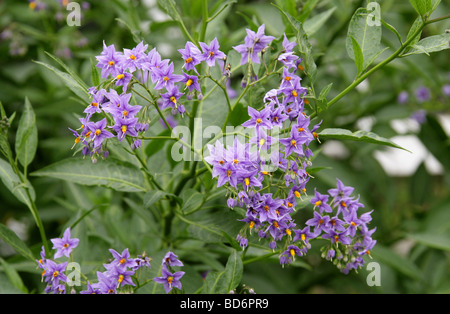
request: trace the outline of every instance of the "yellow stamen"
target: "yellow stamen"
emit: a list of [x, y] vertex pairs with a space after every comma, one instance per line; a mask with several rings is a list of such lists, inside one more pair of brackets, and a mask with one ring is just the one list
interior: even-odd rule
[[289, 76], [285, 77], [285, 79], [286, 81], [290, 81], [292, 79], [290, 78], [292, 77]]
[[292, 146], [296, 147], [297, 146], [297, 142], [294, 140], [292, 140], [291, 143]]
[[265, 139], [260, 139], [260, 143], [259, 141], [260, 146], [263, 146], [265, 142]]
[[293, 90], [291, 94], [293, 95], [291, 96], [297, 97], [298, 96], [298, 92], [297, 94], [296, 90]]
[[302, 71], [304, 70], [304, 67], [303, 66], [299, 64], [298, 67], [299, 70]]
[[167, 81], [165, 82], [169, 81], [169, 79], [166, 75], [163, 79], [165, 80], [163, 81]]
[[98, 103], [94, 102], [93, 103], [92, 101], [91, 106], [96, 107], [98, 106]]
[[299, 129], [298, 127], [298, 132], [303, 132], [304, 130], [304, 128], [300, 127]]
[[194, 60], [190, 57], [186, 59], [185, 62], [187, 64], [193, 61]]
[[252, 229], [254, 227], [255, 223], [254, 221], [251, 221], [249, 225], [250, 229]]
[[78, 137], [75, 139], [75, 143], [77, 144], [82, 140], [80, 139], [82, 138]]
[[173, 276], [169, 276], [167, 279], [167, 280], [170, 286], [172, 284], [173, 280]]
[[130, 59], [132, 60], [136, 60], [136, 57], [134, 55], [130, 55]]
[[257, 124], [260, 124], [262, 121], [259, 117], [256, 121]]
[[85, 136], [87, 138], [89, 138], [91, 134], [91, 131], [88, 131]]
[[295, 190], [294, 194], [298, 199], [300, 196], [300, 192], [296, 191]]
[[124, 125], [121, 127], [122, 133], [126, 133], [127, 129], [127, 127], [128, 126]]
[[320, 206], [322, 203], [322, 201], [318, 200], [320, 201], [316, 201], [315, 204], [315, 206]]
[[124, 110], [122, 113], [123, 117], [126, 117], [128, 115], [128, 111]]
[[227, 170], [227, 176], [230, 177], [232, 172], [231, 170]]
[[290, 253], [292, 257], [295, 256], [295, 251], [296, 250], [292, 249], [291, 248]]
[[293, 204], [289, 202], [287, 204], [289, 208], [293, 207]]
[[265, 211], [269, 211], [270, 207], [269, 209], [269, 206], [265, 205], [264, 208]]
[[110, 66], [114, 66], [115, 64], [115, 62], [113, 61], [109, 61], [108, 64]]
[[357, 224], [356, 223], [352, 221], [351, 224], [353, 227], [357, 226]]
[[301, 240], [304, 241], [306, 240], [306, 235], [305, 234], [301, 234]]
[[119, 283], [123, 283], [122, 282], [124, 278], [125, 277], [121, 274], [120, 276], [119, 274], [118, 281]]
[[214, 56], [215, 53], [212, 51], [210, 51], [208, 55], [211, 57]]
[[32, 11], [33, 10], [36, 8], [36, 2], [31, 2], [29, 3], [29, 7]]
[[64, 248], [68, 248], [69, 246], [68, 242], [67, 244], [66, 242], [63, 246]]
[[123, 264], [127, 261], [125, 259], [121, 259], [119, 262], [121, 264]]
[[174, 103], [178, 102], [177, 101], [175, 97], [173, 96], [169, 99]]
[[264, 175], [268, 175], [270, 173], [266, 171], [262, 171], [263, 176]]
[[55, 277], [57, 277], [59, 275], [59, 271], [54, 271], [56, 272], [53, 272], [52, 276]]
[[279, 228], [279, 226], [277, 222], [275, 221], [274, 220], [273, 225], [275, 228]]
[[340, 204], [342, 205], [340, 206], [347, 207], [346, 203], [343, 201], [342, 200]]
[[193, 82], [190, 78], [186, 83], [186, 86], [191, 86]]
[[244, 181], [247, 186], [251, 183], [250, 182], [249, 178], [245, 178], [245, 180]]
[[340, 241], [339, 240], [339, 236], [335, 235], [337, 236], [334, 236], [335, 243], [336, 242]]
[[286, 230], [286, 234], [290, 236], [292, 233], [290, 229], [286, 229], [285, 232]]
[[125, 76], [124, 74], [120, 74], [116, 76], [117, 80], [123, 79]]
[[234, 159], [233, 162], [234, 164], [238, 164], [240, 162], [236, 159]]

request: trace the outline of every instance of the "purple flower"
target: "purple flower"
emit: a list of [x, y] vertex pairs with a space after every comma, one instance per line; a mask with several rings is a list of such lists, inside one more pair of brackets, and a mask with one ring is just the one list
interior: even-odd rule
[[137, 133], [135, 129], [135, 126], [138, 120], [137, 118], [125, 118], [119, 117], [119, 118], [115, 120], [115, 124], [112, 128], [116, 131], [117, 135], [117, 137], [121, 142], [125, 137], [125, 135], [129, 135], [132, 137], [137, 137]]
[[202, 51], [202, 58], [205, 62], [206, 60], [207, 65], [211, 67], [215, 65], [216, 60], [220, 61], [221, 62], [220, 66], [223, 67], [223, 63], [226, 56], [223, 52], [219, 50], [220, 46], [216, 37], [211, 42], [209, 46], [206, 43], [200, 42], [200, 44]]
[[44, 281], [46, 282], [54, 288], [58, 287], [60, 281], [65, 282], [67, 282], [67, 278], [64, 272], [68, 263], [69, 262], [66, 262], [58, 264], [55, 262], [51, 260], [47, 260], [45, 271], [43, 275], [44, 277]]
[[105, 79], [109, 77], [110, 75], [115, 76], [117, 75], [117, 68], [120, 64], [122, 58], [122, 54], [120, 52], [116, 52], [114, 45], [107, 46], [103, 40], [103, 50], [100, 56], [95, 57], [98, 60], [97, 67], [102, 69], [101, 77]]
[[145, 255], [138, 255], [138, 257], [134, 259], [135, 264], [136, 265], [132, 267], [132, 270], [135, 271], [143, 267], [146, 267], [151, 268], [150, 261], [151, 263], [151, 258]]
[[397, 97], [397, 102], [400, 104], [405, 104], [409, 99], [409, 95], [407, 91], [403, 91], [399, 93]]
[[442, 88], [442, 92], [444, 96], [450, 97], [450, 84], [445, 84], [447, 85], [443, 85]]
[[185, 273], [186, 272], [180, 271], [173, 273], [172, 273], [165, 267], [163, 267], [161, 277], [157, 277], [153, 278], [153, 281], [164, 285], [164, 290], [165, 288], [166, 293], [169, 293], [173, 288], [174, 287], [179, 289], [180, 291], [182, 289], [182, 285], [180, 281], [180, 280]]
[[92, 284], [88, 281], [87, 284], [86, 290], [80, 291], [80, 294], [98, 294], [100, 293], [97, 289], [96, 290]]
[[90, 122], [86, 125], [93, 134], [93, 147], [94, 149], [99, 148], [102, 144], [103, 141], [108, 138], [114, 137], [114, 135], [110, 132], [104, 129], [107, 125], [107, 121], [105, 117], [104, 119], [94, 123], [95, 122]]
[[320, 211], [320, 213], [325, 212], [323, 211], [330, 213], [332, 212], [332, 210], [330, 206], [327, 202], [328, 202], [329, 195], [323, 194], [320, 193], [315, 190], [315, 195], [310, 201], [313, 205], [314, 203], [314, 208], [318, 208]]
[[418, 88], [415, 93], [417, 101], [420, 103], [427, 101], [431, 99], [431, 95], [430, 91], [427, 87], [423, 86], [422, 86]]
[[156, 68], [155, 67], [154, 72], [157, 78], [156, 84], [154, 88], [155, 90], [159, 90], [165, 88], [168, 90], [173, 88], [175, 83], [181, 81], [183, 78], [183, 76], [172, 73], [174, 72], [174, 67], [173, 63], [168, 64], [170, 65], [160, 68]]
[[294, 230], [295, 234], [294, 239], [293, 237], [293, 242], [300, 240], [307, 245], [309, 245], [309, 240], [312, 239], [313, 239], [318, 235], [310, 232], [310, 228], [311, 227], [307, 226], [306, 227], [302, 229]]
[[285, 52], [291, 52], [296, 45], [297, 45], [296, 42], [289, 42], [289, 41], [285, 34], [284, 33], [284, 38], [282, 44], [284, 53]]
[[160, 104], [161, 109], [165, 109], [169, 107], [174, 108], [174, 109], [178, 107], [178, 101], [183, 94], [184, 96], [184, 93], [179, 92], [178, 87], [176, 86], [172, 86], [167, 89], [167, 93], [161, 94], [162, 103]]
[[199, 80], [197, 76], [193, 75], [186, 74], [185, 72], [182, 72], [183, 78], [180, 82], [184, 83], [186, 87], [184, 88], [188, 88], [189, 92], [193, 92], [191, 91], [196, 90], [200, 93], [201, 93], [201, 89], [200, 85], [198, 81]]
[[214, 173], [217, 177], [218, 175], [218, 180], [217, 187], [219, 187], [223, 185], [228, 182], [231, 186], [236, 188], [237, 186], [237, 179], [238, 179], [236, 167], [232, 164], [231, 163], [227, 163], [227, 164], [215, 166], [214, 169]]
[[346, 231], [341, 232], [337, 232], [333, 230], [329, 230], [328, 232], [322, 235], [322, 238], [326, 239], [330, 239], [331, 243], [334, 244], [341, 243], [347, 245], [351, 244], [351, 240], [348, 236], [348, 232]]
[[142, 64], [145, 62], [147, 57], [146, 52], [148, 45], [144, 45], [141, 41], [136, 47], [130, 50], [131, 49], [124, 49], [123, 57], [122, 66], [124, 69], [128, 69], [131, 73], [135, 71], [142, 68]]
[[182, 262], [178, 259], [178, 256], [174, 254], [175, 253], [169, 251], [163, 258], [162, 263], [167, 266], [173, 267], [174, 266], [184, 266]]
[[98, 282], [94, 284], [92, 284], [92, 288], [98, 291], [98, 293], [103, 294], [116, 294], [117, 292], [117, 286], [118, 286], [116, 281], [113, 277], [109, 276], [108, 277], [108, 272], [104, 273], [98, 271], [97, 274]]
[[329, 195], [335, 199], [335, 202], [340, 202], [350, 197], [353, 192], [354, 188], [349, 186], [345, 186], [342, 182], [341, 180], [337, 179], [337, 188], [329, 189], [328, 191]]
[[119, 253], [113, 249], [109, 250], [112, 255], [113, 255], [114, 259], [114, 261], [110, 264], [116, 266], [122, 269], [126, 269], [128, 267], [132, 268], [136, 265], [134, 259], [130, 258], [130, 254], [128, 248], [126, 248], [126, 249], [121, 252], [123, 253]]
[[324, 230], [329, 222], [330, 219], [329, 216], [321, 216], [318, 212], [314, 211], [314, 218], [307, 220], [305, 224], [308, 226], [313, 226], [314, 228], [314, 232], [316, 236], [320, 235], [321, 231]]
[[133, 76], [129, 72], [125, 71], [125, 68], [120, 66], [118, 68], [117, 66], [115, 81], [116, 79], [116, 86], [122, 86], [123, 92], [124, 93], [127, 91], [128, 85], [130, 81]]
[[265, 26], [263, 23], [258, 29], [256, 33], [250, 29], [246, 29], [247, 35], [244, 40], [244, 44], [233, 47], [235, 50], [241, 54], [241, 65], [245, 64], [251, 60], [254, 64], [255, 63], [259, 64], [260, 62], [258, 55], [263, 49], [267, 47], [267, 45], [271, 43], [275, 37], [271, 36], [267, 36], [263, 33], [265, 33]]
[[290, 134], [292, 135], [288, 138], [284, 138], [279, 140], [279, 142], [285, 146], [285, 156], [286, 158], [292, 154], [294, 152], [300, 156], [303, 156], [304, 154], [302, 146], [302, 143], [300, 138], [294, 134]]
[[65, 230], [65, 231], [62, 238], [50, 239], [53, 244], [53, 249], [57, 250], [54, 257], [55, 259], [63, 256], [70, 257], [70, 254], [74, 248], [78, 246], [79, 240], [80, 239], [75, 238], [71, 239], [71, 232], [70, 227]]
[[195, 67], [198, 64], [202, 61], [202, 52], [192, 42], [188, 41], [186, 44], [184, 49], [178, 49], [178, 50], [182, 56], [183, 60], [185, 61], [183, 66], [187, 71], [192, 70], [194, 70], [198, 75], [198, 73]]
[[270, 129], [272, 128], [272, 125], [269, 119], [271, 113], [269, 107], [265, 107], [263, 110], [259, 111], [251, 107], [248, 107], [248, 113], [251, 118], [247, 121], [242, 124], [242, 126], [249, 128], [255, 128], [264, 127]]

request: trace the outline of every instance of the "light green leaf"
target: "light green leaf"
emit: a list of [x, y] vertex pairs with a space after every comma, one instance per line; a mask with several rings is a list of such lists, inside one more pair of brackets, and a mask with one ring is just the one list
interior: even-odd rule
[[361, 130], [354, 132], [345, 129], [335, 128], [328, 128], [319, 133], [319, 138], [327, 138], [343, 140], [359, 141], [363, 142], [376, 144], [388, 146], [401, 149], [408, 151], [404, 148], [396, 144], [390, 140], [382, 137], [372, 132], [364, 131]]
[[186, 214], [188, 214], [195, 211], [201, 207], [204, 201], [204, 199], [203, 194], [202, 194], [197, 191], [193, 189], [187, 189], [180, 195], [183, 200], [183, 202], [182, 211]]
[[356, 40], [352, 35], [351, 37], [354, 55], [354, 59], [357, 70], [357, 76], [358, 76], [362, 73], [363, 69], [364, 57], [361, 48]]
[[450, 236], [447, 234], [437, 234], [425, 233], [421, 233], [419, 234], [409, 234], [408, 237], [409, 238], [417, 242], [418, 243], [425, 245], [429, 247], [450, 252]]
[[100, 77], [97, 66], [96, 65], [93, 59], [92, 58], [90, 59], [91, 63], [91, 81], [93, 85], [94, 86], [98, 86], [100, 83]]
[[2, 258], [0, 256], [0, 262], [4, 271], [12, 285], [19, 290], [25, 293], [28, 293], [28, 291], [17, 271]]
[[109, 158], [105, 160], [100, 160], [94, 165], [90, 159], [74, 158], [69, 158], [50, 165], [32, 173], [30, 175], [49, 177], [72, 182], [83, 185], [92, 186], [103, 186], [117, 191], [134, 192], [147, 191], [143, 174], [137, 167], [132, 164]]
[[445, 33], [443, 34], [426, 37], [410, 47], [413, 48], [407, 53], [401, 56], [406, 56], [414, 54], [419, 54], [424, 53], [429, 55], [429, 53], [441, 51], [450, 48], [450, 33]]
[[308, 37], [310, 37], [316, 33], [327, 21], [332, 15], [336, 8], [337, 7], [333, 7], [333, 8], [318, 14], [304, 22], [304, 30], [306, 33]]
[[374, 55], [378, 54], [381, 49], [380, 46], [381, 38], [382, 34], [381, 23], [368, 23], [368, 19], [370, 19], [369, 12], [364, 8], [359, 8], [354, 14], [350, 22], [346, 42], [347, 53], [352, 60], [355, 60], [358, 53], [354, 51], [352, 38], [354, 38], [360, 47], [363, 57], [363, 64], [362, 71], [364, 71], [370, 64]]
[[392, 250], [386, 247], [380, 245], [376, 245], [371, 252], [371, 255], [375, 261], [383, 263], [391, 267], [395, 270], [402, 274], [419, 281], [423, 279], [423, 274], [421, 270], [413, 263], [407, 259], [399, 255]]
[[16, 252], [20, 254], [24, 257], [34, 262], [36, 260], [33, 255], [31, 251], [23, 241], [11, 230], [6, 226], [5, 225], [0, 223], [0, 237], [3, 241], [11, 246]]
[[37, 148], [38, 138], [38, 130], [36, 124], [36, 117], [30, 102], [29, 102], [28, 98], [25, 98], [25, 105], [23, 113], [19, 122], [16, 138], [15, 145], [15, 149], [17, 157], [22, 166], [27, 167], [32, 161], [34, 159]]
[[61, 71], [50, 65], [43, 62], [37, 61], [33, 61], [36, 63], [42, 65], [57, 75], [70, 90], [81, 99], [84, 103], [89, 104], [90, 102], [89, 94], [87, 90], [82, 86], [73, 78], [67, 73]]
[[27, 180], [27, 184], [25, 185], [22, 183], [19, 177], [14, 171], [10, 164], [0, 158], [0, 177], [3, 183], [18, 200], [25, 204], [31, 209], [32, 207], [29, 199], [27, 193], [27, 189], [29, 193], [32, 200], [36, 199], [35, 198], [35, 193], [33, 187]]
[[203, 288], [203, 293], [218, 294], [226, 294], [235, 289], [242, 279], [243, 271], [243, 265], [241, 257], [239, 253], [234, 249], [228, 259], [227, 263], [223, 271], [214, 271], [209, 273], [205, 281]]
[[60, 59], [52, 54], [48, 52], [44, 52], [59, 64], [80, 86], [86, 90], [89, 88], [84, 81], [80, 78], [78, 74], [74, 71]]

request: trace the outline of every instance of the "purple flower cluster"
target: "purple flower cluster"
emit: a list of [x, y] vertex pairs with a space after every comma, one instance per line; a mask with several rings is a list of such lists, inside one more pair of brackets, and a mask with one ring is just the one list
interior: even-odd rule
[[[179, 114], [183, 116], [186, 111], [185, 107], [180, 99], [183, 95], [188, 100], [192, 100], [196, 94], [198, 99], [202, 98], [202, 93], [199, 82], [199, 74], [196, 67], [203, 62], [210, 67], [214, 66], [217, 62], [222, 68], [227, 56], [221, 51], [217, 37], [208, 44], [200, 42], [198, 47], [191, 42], [187, 42], [185, 48], [178, 50], [184, 62], [183, 69], [179, 75], [175, 73], [174, 64], [171, 60], [162, 58], [158, 51], [154, 48], [147, 53], [148, 46], [142, 42], [132, 49], [124, 49], [120, 51], [113, 45], [108, 46], [103, 41], [103, 50], [96, 58], [98, 62], [96, 66], [101, 69], [101, 77], [105, 81], [98, 86], [89, 88], [89, 93], [92, 99], [83, 112], [85, 116], [80, 119], [81, 126], [78, 130], [69, 129], [75, 137], [75, 145], [81, 142], [85, 146], [81, 148], [83, 156], [90, 155], [93, 161], [97, 161], [97, 156], [108, 157], [108, 152], [105, 145], [108, 139], [115, 137], [122, 142], [128, 135], [133, 141], [130, 148], [135, 149], [141, 146], [139, 135], [148, 129], [148, 119], [145, 115], [147, 111], [137, 104], [132, 105], [133, 85], [138, 84], [144, 86], [153, 83], [152, 89], [159, 94], [152, 96], [156, 106], [163, 110], [170, 108], [173, 115]], [[95, 116], [101, 116], [102, 120], [95, 120]]]
[[[104, 264], [105, 271], [101, 272], [97, 272], [97, 283], [86, 282], [86, 290], [80, 291], [80, 294], [114, 294], [118, 293], [119, 289], [128, 286], [133, 287], [137, 285], [132, 280], [139, 269], [146, 268], [150, 268], [151, 258], [144, 254], [139, 255], [135, 258], [131, 258], [128, 248], [124, 250], [120, 253], [112, 249], [108, 250], [112, 255], [112, 260], [108, 264]], [[44, 293], [65, 294], [68, 286], [80, 285], [82, 283], [72, 283], [65, 272], [70, 262], [66, 261], [59, 263], [54, 260], [64, 257], [71, 258], [72, 250], [77, 247], [79, 243], [79, 239], [71, 238], [71, 230], [67, 227], [62, 238], [51, 239], [53, 246], [56, 251], [53, 259], [47, 258], [43, 246], [40, 254], [41, 258], [37, 261], [38, 267], [42, 269], [42, 280], [47, 283]], [[75, 292], [75, 289], [70, 292]]]
[[113, 259], [110, 263], [103, 265], [106, 270], [103, 272], [97, 271], [97, 282], [92, 284], [88, 281], [87, 285], [87, 289], [80, 292], [82, 294], [116, 294], [119, 288], [123, 288], [125, 286], [137, 286], [133, 281], [133, 277], [138, 269], [145, 267], [151, 268], [150, 261], [152, 260], [146, 256], [139, 256], [136, 258], [131, 258], [128, 248], [124, 250], [120, 253], [112, 249], [110, 249]]
[[173, 252], [168, 252], [162, 260], [162, 267], [161, 276], [153, 278], [156, 283], [163, 284], [166, 293], [170, 293], [174, 287], [180, 290], [182, 289], [182, 285], [180, 280], [186, 272], [182, 271], [174, 271], [172, 267], [183, 266], [184, 265]]
[[[311, 225], [306, 225], [303, 229], [298, 228], [292, 216], [299, 200], [306, 194], [306, 185], [310, 179], [307, 169], [311, 164], [312, 150], [307, 146], [318, 137], [316, 131], [322, 122], [311, 126], [311, 119], [305, 112], [307, 89], [301, 85], [300, 68], [302, 59], [294, 54], [292, 50], [295, 45], [284, 36], [283, 47], [278, 58], [282, 65], [282, 74], [279, 87], [268, 91], [263, 100], [263, 108], [259, 110], [248, 106], [249, 119], [241, 125], [248, 131], [253, 131], [249, 143], [241, 143], [236, 137], [231, 145], [226, 146], [218, 140], [214, 145], [208, 145], [209, 155], [205, 159], [212, 167], [212, 176], [218, 179], [217, 187], [226, 186], [231, 194], [227, 202], [230, 208], [237, 206], [246, 208], [246, 216], [242, 221], [246, 223], [236, 238], [242, 248], [248, 247], [248, 236], [256, 232], [258, 237], [268, 239], [270, 249], [275, 249], [279, 246], [280, 253], [279, 258], [282, 265], [291, 263], [297, 256], [304, 256], [310, 247], [309, 240], [317, 238], [321, 231], [325, 232], [323, 238], [329, 238], [335, 246], [344, 245], [353, 263], [345, 267], [349, 269], [362, 263], [361, 256], [370, 250], [373, 245], [366, 224], [370, 219], [370, 213], [357, 219], [356, 212], [361, 205], [347, 194], [348, 190], [338, 180], [338, 189], [329, 192], [334, 198], [332, 204], [328, 204], [329, 195], [322, 195], [317, 192], [311, 200], [315, 209], [321, 213], [331, 213], [338, 206], [338, 214], [343, 214], [342, 223], [338, 230], [334, 226], [327, 228], [321, 225], [311, 231]], [[256, 53], [261, 51], [274, 38], [264, 35], [263, 25], [256, 34], [248, 30], [244, 44], [233, 48], [242, 54], [241, 64], [259, 62]], [[334, 216], [327, 219], [334, 222], [341, 222]], [[349, 205], [342, 209], [344, 203]]]
[[[64, 273], [68, 264], [68, 262], [57, 263], [56, 261], [47, 258], [43, 247], [40, 254], [41, 258], [37, 261], [38, 267], [42, 269], [42, 279], [47, 285], [45, 289], [45, 293], [66, 294], [66, 285], [68, 278]], [[62, 238], [50, 239], [54, 246], [53, 247], [56, 251], [54, 258], [55, 260], [63, 256], [69, 257], [73, 249], [77, 247], [80, 239], [71, 238], [71, 232], [70, 228], [67, 228], [64, 233]]]

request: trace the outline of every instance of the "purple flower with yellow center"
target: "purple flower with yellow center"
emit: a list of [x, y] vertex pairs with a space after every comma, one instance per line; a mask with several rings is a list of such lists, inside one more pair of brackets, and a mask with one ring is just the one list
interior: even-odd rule
[[328, 224], [330, 220], [330, 219], [329, 215], [323, 216], [314, 210], [314, 218], [309, 219], [304, 223], [308, 226], [310, 226], [314, 227], [314, 233], [316, 236], [320, 235], [320, 234]]
[[118, 67], [116, 72], [116, 76], [115, 78], [116, 82], [116, 86], [122, 86], [123, 88], [123, 93], [125, 93], [127, 91], [128, 85], [130, 81], [133, 76], [132, 74], [126, 71], [124, 67]]
[[87, 283], [86, 290], [80, 291], [80, 294], [99, 294], [100, 292], [96, 289], [94, 288], [92, 284], [88, 281]]
[[68, 263], [69, 262], [66, 262], [58, 264], [55, 262], [51, 260], [47, 260], [45, 271], [43, 275], [44, 277], [44, 281], [50, 284], [54, 287], [58, 286], [60, 281], [65, 282], [67, 281], [67, 278], [64, 272]]
[[106, 130], [105, 129], [107, 125], [107, 121], [106, 118], [103, 119], [97, 122], [90, 122], [86, 125], [92, 133], [93, 148], [95, 149], [100, 147], [105, 139], [110, 138], [115, 136], [110, 132]]
[[341, 180], [337, 179], [337, 187], [332, 189], [328, 190], [329, 195], [334, 198], [335, 202], [338, 203], [350, 197], [354, 190], [354, 188], [350, 186], [345, 186]]
[[259, 111], [251, 107], [248, 107], [248, 113], [251, 118], [242, 124], [243, 127], [251, 128], [255, 128], [264, 127], [270, 129], [272, 128], [272, 124], [269, 120], [271, 112], [269, 107], [265, 107], [263, 110]]
[[219, 165], [215, 167], [215, 172], [218, 176], [218, 180], [217, 187], [219, 187], [223, 185], [228, 182], [231, 186], [236, 188], [237, 186], [237, 179], [238, 179], [236, 167], [232, 164], [231, 163], [227, 163], [223, 166]]
[[159, 77], [156, 70], [159, 69], [166, 68], [169, 64], [170, 60], [166, 59], [162, 60], [161, 56], [158, 51], [154, 47], [148, 54], [146, 60], [147, 61], [142, 64], [143, 69], [151, 72], [151, 79], [154, 84], [158, 81]]
[[341, 232], [337, 232], [333, 230], [329, 230], [328, 232], [322, 235], [322, 238], [325, 239], [330, 239], [330, 240], [332, 244], [336, 244], [341, 243], [347, 245], [351, 244], [351, 240], [348, 236], [348, 232], [346, 231]]
[[183, 76], [172, 73], [174, 72], [174, 64], [171, 62], [170, 64], [164, 67], [160, 68], [155, 68], [154, 71], [157, 80], [154, 88], [155, 90], [159, 90], [165, 88], [168, 90], [172, 88], [173, 88], [175, 83], [181, 81], [183, 78]]
[[273, 199], [271, 194], [265, 194], [264, 196], [265, 198], [261, 205], [259, 212], [260, 223], [261, 222], [263, 222], [271, 220], [275, 220], [279, 218], [279, 213], [278, 209], [283, 205], [283, 201], [279, 199]]
[[274, 36], [269, 36], [265, 35], [265, 24], [262, 24], [258, 29], [256, 33], [250, 29], [246, 29], [247, 35], [245, 39], [246, 44], [253, 44], [254, 46], [253, 50], [260, 52], [261, 51], [269, 45], [275, 38]]
[[292, 153], [296, 153], [299, 156], [304, 156], [304, 154], [302, 146], [302, 139], [295, 134], [290, 134], [292, 135], [288, 138], [284, 138], [279, 140], [280, 143], [284, 145], [285, 149], [285, 156], [286, 158], [292, 154]]
[[220, 66], [223, 67], [224, 59], [227, 56], [223, 52], [219, 50], [220, 46], [218, 41], [216, 37], [211, 41], [209, 47], [206, 43], [200, 42], [200, 46], [202, 50], [202, 58], [207, 64], [207, 65], [211, 67], [215, 65], [217, 59], [218, 61]]
[[114, 121], [116, 122], [114, 126], [112, 128], [116, 131], [118, 140], [121, 141], [125, 138], [125, 135], [129, 135], [132, 137], [137, 137], [137, 133], [135, 129], [135, 126], [138, 121], [138, 118], [127, 118], [119, 117]]
[[353, 237], [354, 237], [358, 228], [362, 223], [362, 221], [358, 219], [356, 212], [357, 211], [351, 211], [349, 214], [344, 217], [345, 222], [349, 225], [348, 226], [347, 229], [350, 236]]
[[112, 249], [109, 250], [112, 255], [113, 255], [114, 259], [114, 260], [111, 264], [116, 266], [122, 269], [126, 269], [128, 267], [132, 268], [135, 264], [135, 260], [132, 258], [130, 258], [130, 254], [128, 248], [126, 248], [120, 253]]
[[177, 258], [179, 257], [172, 252], [170, 250], [163, 258], [162, 263], [167, 266], [173, 267], [174, 266], [184, 266], [182, 262]]
[[193, 92], [191, 91], [196, 90], [200, 93], [201, 93], [201, 89], [200, 85], [198, 81], [199, 80], [197, 76], [193, 75], [186, 74], [185, 72], [182, 72], [183, 78], [180, 82], [185, 84], [185, 89], [188, 88], [189, 92]]
[[173, 108], [177, 108], [178, 106], [178, 101], [184, 93], [180, 92], [177, 86], [172, 86], [167, 89], [167, 93], [161, 94], [161, 100], [162, 98], [161, 106], [160, 104], [161, 109], [165, 109], [169, 107]]
[[112, 114], [115, 117], [130, 118], [134, 118], [138, 112], [139, 112], [142, 107], [143, 106], [136, 105], [132, 105], [127, 101], [121, 101], [119, 106], [112, 107], [108, 108], [108, 112]]
[[[128, 285], [135, 286], [135, 284], [132, 280], [131, 275], [132, 277], [135, 273], [135, 272], [131, 270], [127, 270], [127, 268], [119, 267], [119, 265], [115, 265], [108, 270], [108, 275], [112, 278], [113, 278], [116, 283], [118, 287], [123, 287], [124, 285]], [[134, 264], [134, 259], [133, 262]]]
[[136, 47], [130, 50], [131, 49], [124, 49], [123, 56], [122, 66], [124, 69], [128, 69], [131, 73], [135, 71], [142, 68], [142, 63], [146, 61], [147, 57], [146, 51], [148, 47], [148, 45], [144, 45], [141, 41]]
[[182, 289], [182, 285], [180, 281], [180, 280], [186, 272], [180, 271], [173, 273], [172, 273], [165, 267], [163, 267], [161, 277], [157, 277], [153, 278], [153, 281], [164, 285], [164, 290], [165, 288], [166, 293], [169, 293], [174, 287], [180, 290]]
[[283, 252], [283, 254], [294, 260], [295, 258], [295, 256], [303, 256], [303, 252], [297, 246], [293, 245], [289, 245], [286, 251]]
[[262, 187], [262, 183], [257, 178], [257, 174], [258, 170], [251, 170], [253, 171], [245, 170], [238, 170], [237, 173], [237, 184], [242, 183], [242, 185], [245, 191], [247, 191], [251, 188], [254, 187]]
[[115, 76], [117, 75], [117, 67], [119, 66], [122, 59], [122, 53], [116, 51], [114, 45], [107, 46], [103, 40], [103, 50], [100, 56], [95, 56], [98, 62], [97, 67], [102, 69], [101, 76], [105, 79], [109, 77], [110, 75]]
[[178, 51], [181, 55], [184, 61], [184, 65], [183, 66], [187, 71], [192, 70], [193, 70], [197, 73], [198, 73], [195, 67], [197, 64], [201, 63], [203, 56], [202, 58], [202, 53], [198, 47], [194, 44], [192, 42], [188, 41], [186, 44], [184, 49], [178, 49]]
[[278, 61], [279, 61], [286, 67], [291, 68], [296, 68], [295, 61], [299, 59], [300, 58], [293, 53], [295, 52], [285, 52], [278, 57]]
[[50, 239], [53, 244], [53, 249], [57, 250], [54, 257], [55, 259], [63, 256], [70, 257], [70, 254], [74, 248], [78, 246], [79, 240], [80, 239], [75, 238], [71, 239], [71, 231], [70, 227], [65, 230], [65, 231], [62, 238]]
[[93, 95], [93, 99], [92, 101], [83, 112], [88, 114], [101, 113], [101, 111], [100, 107], [102, 104], [104, 100], [104, 93], [100, 91], [96, 91], [98, 92], [91, 94]]
[[98, 271], [97, 276], [98, 282], [94, 284], [92, 284], [92, 288], [98, 291], [98, 293], [103, 294], [116, 294], [117, 292], [117, 287], [118, 285], [116, 281], [113, 277], [109, 276], [107, 273], [103, 273]]
[[315, 233], [311, 233], [310, 230], [310, 226], [306, 226], [306, 227], [302, 229], [294, 230], [295, 234], [294, 239], [293, 237], [293, 242], [299, 241], [299, 240], [306, 244], [307, 245], [309, 245], [309, 241], [310, 239], [314, 239], [317, 235]]
[[314, 209], [317, 208], [320, 210], [320, 213], [324, 212], [330, 213], [332, 212], [332, 208], [328, 204], [329, 195], [319, 193], [316, 189], [315, 192], [315, 196], [310, 200], [311, 204], [314, 204]]

